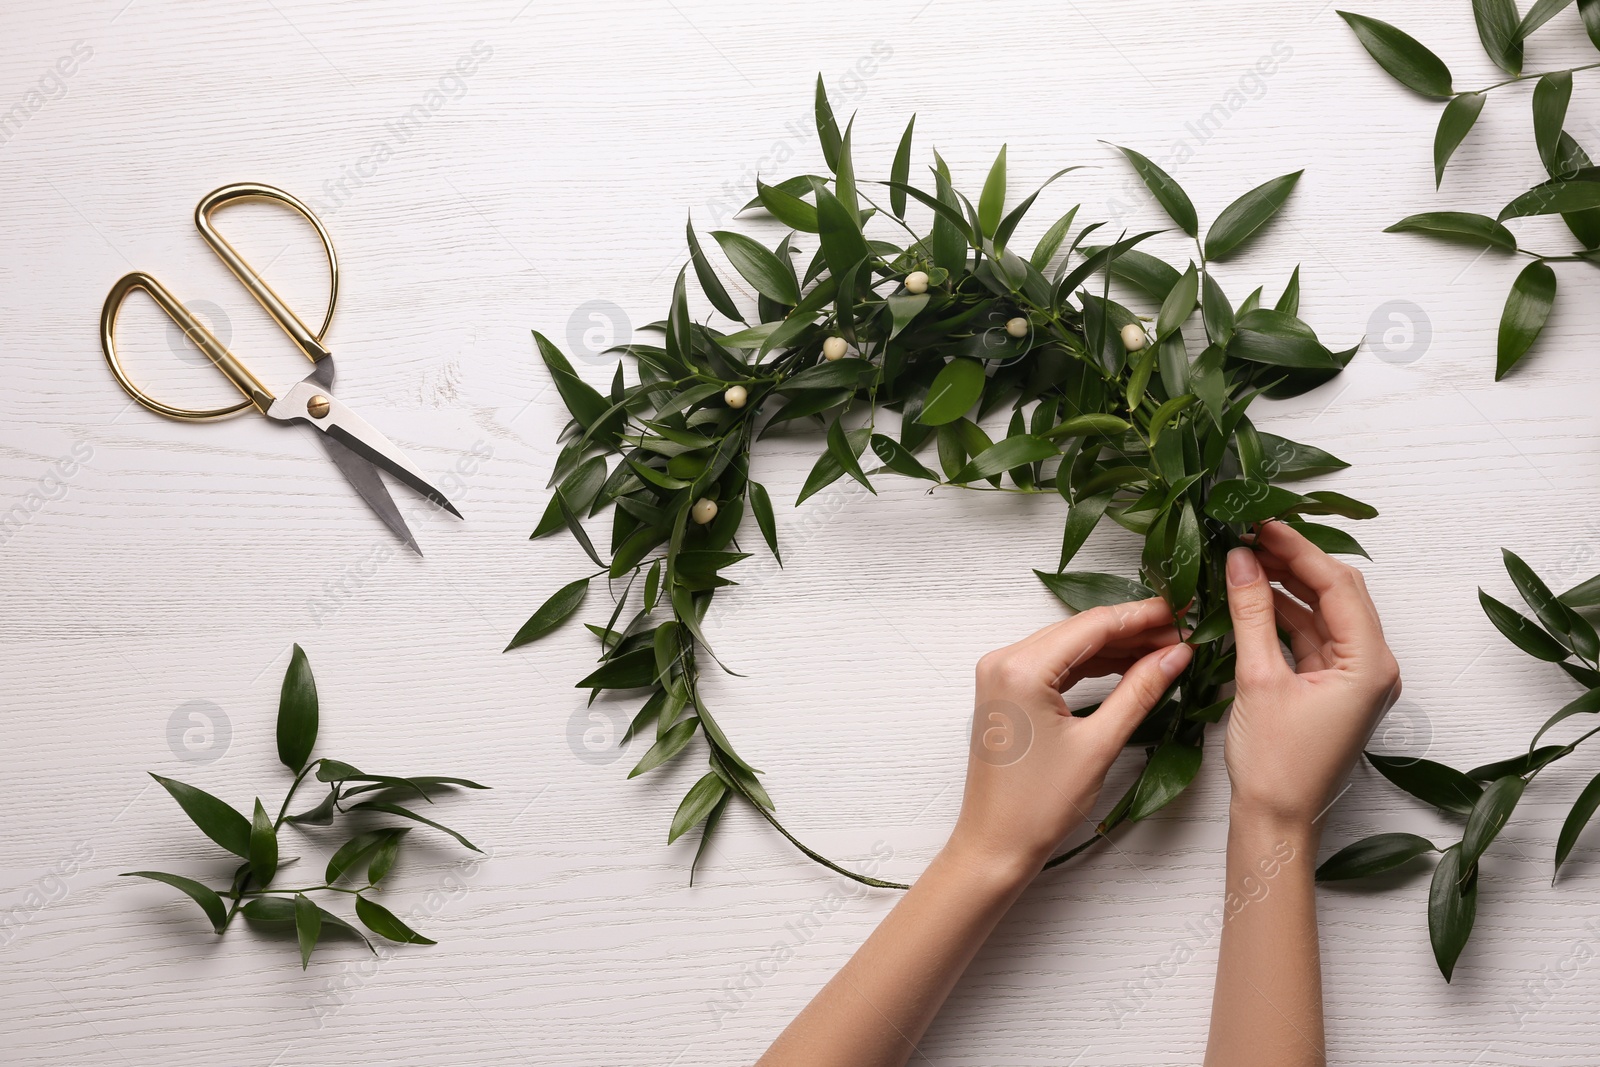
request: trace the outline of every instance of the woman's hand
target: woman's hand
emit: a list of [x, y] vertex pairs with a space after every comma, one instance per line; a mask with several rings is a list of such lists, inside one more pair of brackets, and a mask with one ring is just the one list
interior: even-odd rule
[[[1226, 734], [1225, 754], [1236, 812], [1310, 828], [1333, 799], [1378, 721], [1400, 693], [1399, 668], [1383, 636], [1377, 612], [1360, 572], [1331, 558], [1286, 524], [1271, 521], [1260, 528], [1255, 549], [1234, 549], [1227, 561], [1228, 592], [1237, 650], [1236, 694]], [[1296, 664], [1291, 670], [1282, 653], [1277, 628], [1288, 634]]]
[[[1048, 627], [1015, 644], [985, 655], [978, 665], [972, 742], [963, 806], [949, 846], [956, 853], [1026, 878], [1035, 874], [1066, 835], [1088, 818], [1109, 768], [1135, 728], [1192, 658], [1191, 648], [1181, 643], [1169, 608], [1159, 597], [1143, 601], [1096, 608]], [[1121, 680], [1099, 708], [1085, 718], [1072, 716], [1062, 694], [1083, 678], [1122, 673]]]

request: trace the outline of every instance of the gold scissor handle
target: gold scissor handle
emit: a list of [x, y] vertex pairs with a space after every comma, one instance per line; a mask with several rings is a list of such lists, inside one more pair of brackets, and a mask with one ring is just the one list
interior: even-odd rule
[[[173, 418], [190, 421], [203, 421], [231, 416], [253, 405], [264, 414], [275, 399], [272, 393], [242, 364], [156, 279], [144, 272], [133, 272], [119, 279], [112, 288], [103, 307], [100, 326], [103, 353], [118, 384], [135, 400], [151, 411]], [[115, 329], [121, 306], [132, 291], [143, 289], [248, 399], [233, 405], [212, 409], [190, 410], [169, 405], [146, 394], [128, 376], [118, 357], [115, 346]]]
[[[310, 360], [317, 362], [331, 355], [321, 342], [331, 322], [337, 301], [339, 276], [336, 254], [329, 235], [322, 223], [307, 205], [286, 191], [260, 183], [236, 183], [219, 188], [203, 197], [195, 209], [195, 223], [202, 236], [231, 271]], [[320, 328], [313, 334], [267, 283], [214, 228], [211, 221], [212, 213], [226, 204], [243, 199], [265, 199], [281, 203], [296, 211], [314, 227], [324, 248], [330, 271], [330, 290], [326, 311]]]

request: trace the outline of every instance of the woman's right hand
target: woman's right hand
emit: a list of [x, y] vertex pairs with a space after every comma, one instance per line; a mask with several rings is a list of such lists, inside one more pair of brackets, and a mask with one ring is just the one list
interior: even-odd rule
[[[1233, 812], [1310, 829], [1335, 796], [1379, 720], [1401, 693], [1399, 667], [1384, 638], [1378, 615], [1360, 572], [1332, 558], [1286, 524], [1270, 521], [1259, 528], [1255, 548], [1233, 549], [1227, 560], [1228, 594], [1237, 650], [1236, 693], [1226, 734], [1225, 759], [1232, 785]], [[1289, 635], [1296, 666], [1291, 670], [1280, 648], [1279, 626]]]

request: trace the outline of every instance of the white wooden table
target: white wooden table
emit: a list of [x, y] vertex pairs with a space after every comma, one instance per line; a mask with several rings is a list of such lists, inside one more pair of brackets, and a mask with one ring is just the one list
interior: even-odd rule
[[[734, 1064], [750, 1061], [896, 899], [825, 875], [736, 809], [695, 888], [685, 885], [693, 841], [665, 844], [667, 820], [699, 760], [628, 783], [629, 757], [586, 749], [581, 677], [595, 650], [579, 628], [508, 656], [499, 649], [536, 604], [587, 566], [569, 538], [530, 543], [563, 416], [528, 335], [623, 337], [664, 310], [689, 211], [702, 231], [725, 226], [753, 180], [816, 169], [809, 93], [819, 70], [855, 128], [861, 170], [882, 176], [908, 112], [917, 111], [918, 159], [935, 143], [970, 189], [1004, 140], [1017, 189], [1075, 161], [1099, 165], [1052, 188], [1029, 233], [1078, 198], [1085, 216], [1164, 225], [1102, 138], [1166, 159], [1207, 217], [1259, 180], [1309, 167], [1283, 221], [1225, 276], [1237, 296], [1302, 264], [1305, 316], [1333, 343], [1376, 340], [1331, 388], [1259, 411], [1263, 427], [1331, 449], [1354, 466], [1322, 483], [1374, 501], [1384, 514], [1359, 532], [1376, 559], [1367, 569], [1407, 679], [1393, 740], [1462, 766], [1513, 753], [1571, 686], [1509, 648], [1478, 611], [1475, 586], [1510, 596], [1496, 550], [1509, 545], [1563, 586], [1600, 569], [1600, 452], [1593, 443], [1600, 310], [1592, 277], [1571, 268], [1546, 340], [1512, 381], [1491, 382], [1495, 328], [1515, 264], [1378, 231], [1414, 210], [1490, 210], [1539, 177], [1523, 87], [1496, 98], [1437, 196], [1428, 161], [1435, 110], [1381, 75], [1323, 0], [1259, 4], [856, 4], [425, 2], [10, 0], [0, 21], [3, 347], [0, 473], [5, 767], [0, 779], [0, 1059], [17, 1064]], [[886, 477], [877, 499], [840, 494], [781, 511], [787, 570], [758, 557], [708, 620], [719, 649], [747, 678], [715, 680], [708, 695], [798, 833], [827, 853], [909, 879], [935, 851], [956, 813], [974, 659], [1062, 614], [1027, 570], [1055, 559], [1061, 505], [922, 490]], [[921, 1049], [932, 1064], [1193, 1064], [1203, 1048], [1216, 944], [1226, 785], [1215, 743], [1196, 789], [1100, 857], [1039, 879], [961, 983]], [[1588, 767], [1562, 766], [1540, 781], [1486, 861], [1478, 927], [1451, 986], [1436, 975], [1424, 924], [1425, 870], [1381, 893], [1321, 892], [1331, 1056], [1344, 1063], [1593, 1064], [1600, 878], [1592, 833], [1557, 887], [1548, 880], [1555, 832]], [[178, 425], [131, 406], [103, 366], [95, 328], [104, 291], [125, 270], [149, 269], [200, 310], [269, 381], [301, 376], [304, 364], [198, 240], [188, 216], [203, 192], [241, 179], [276, 183], [312, 200], [334, 231], [345, 285], [329, 342], [340, 358], [339, 392], [454, 491], [465, 525], [403, 500], [428, 558], [401, 554], [307, 437], [257, 419]], [[181, 777], [244, 806], [287, 785], [272, 748], [277, 687], [294, 641], [309, 650], [323, 700], [322, 753], [384, 771], [464, 774], [496, 787], [440, 809], [487, 850], [480, 859], [419, 833], [384, 899], [441, 943], [370, 957], [347, 943], [327, 944], [301, 974], [291, 945], [239, 927], [220, 940], [174, 891], [116, 876], [141, 867], [210, 875], [230, 868], [143, 772]], [[325, 283], [309, 233], [266, 210], [229, 217], [242, 246], [310, 317]], [[132, 361], [174, 396], [222, 402], [229, 387], [143, 305], [124, 316]], [[1364, 0], [1361, 10], [1412, 28], [1470, 85], [1495, 81], [1464, 5]], [[1329, 846], [1381, 829], [1449, 830], [1368, 772], [1361, 771], [1330, 819]], [[791, 434], [756, 460], [775, 497], [792, 501], [818, 444]], [[1530, 48], [1530, 68], [1589, 61], [1594, 56], [1570, 11]], [[1570, 127], [1594, 151], [1600, 138], [1594, 79], [1581, 76]], [[1128, 566], [1131, 542], [1102, 532], [1088, 554], [1103, 569]], [[597, 383], [614, 368], [593, 358], [578, 364]]]

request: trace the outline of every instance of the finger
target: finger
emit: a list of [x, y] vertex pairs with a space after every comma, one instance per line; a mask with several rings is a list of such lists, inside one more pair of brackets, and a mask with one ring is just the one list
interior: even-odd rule
[[1178, 643], [1182, 639], [1174, 627], [1161, 631], [1151, 631], [1147, 639], [1124, 645], [1108, 646], [1099, 653], [1063, 674], [1057, 682], [1057, 688], [1064, 693], [1080, 680], [1125, 673], [1131, 666], [1146, 654]]
[[1274, 601], [1277, 620], [1282, 629], [1290, 635], [1290, 644], [1299, 670], [1321, 670], [1325, 665], [1322, 660], [1321, 649], [1322, 636], [1319, 632], [1316, 617], [1310, 610], [1281, 593], [1274, 592]]
[[1382, 640], [1382, 633], [1375, 607], [1358, 572], [1353, 568], [1337, 561], [1284, 523], [1272, 522], [1261, 527], [1258, 535], [1269, 551], [1317, 594], [1317, 610], [1325, 620], [1331, 638], [1363, 647]]
[[1153, 628], [1172, 625], [1171, 610], [1160, 597], [1140, 601], [1093, 608], [1055, 626], [1047, 628], [1017, 650], [1019, 660], [1053, 682], [1090, 660], [1112, 641], [1132, 637]]
[[1233, 621], [1237, 657], [1236, 676], [1240, 682], [1267, 683], [1290, 672], [1280, 648], [1275, 621], [1275, 605], [1272, 589], [1254, 551], [1247, 548], [1237, 548], [1229, 552], [1226, 565], [1229, 610]]
[[1280, 565], [1275, 565], [1270, 558], [1263, 558], [1264, 552], [1258, 550], [1258, 559], [1262, 564], [1270, 582], [1279, 585], [1315, 611], [1319, 604], [1319, 599], [1315, 591], [1295, 577], [1292, 571]]
[[1108, 746], [1122, 747], [1139, 724], [1150, 712], [1164, 693], [1192, 659], [1193, 651], [1190, 646], [1181, 643], [1148, 653], [1129, 668], [1112, 692], [1086, 720]]

